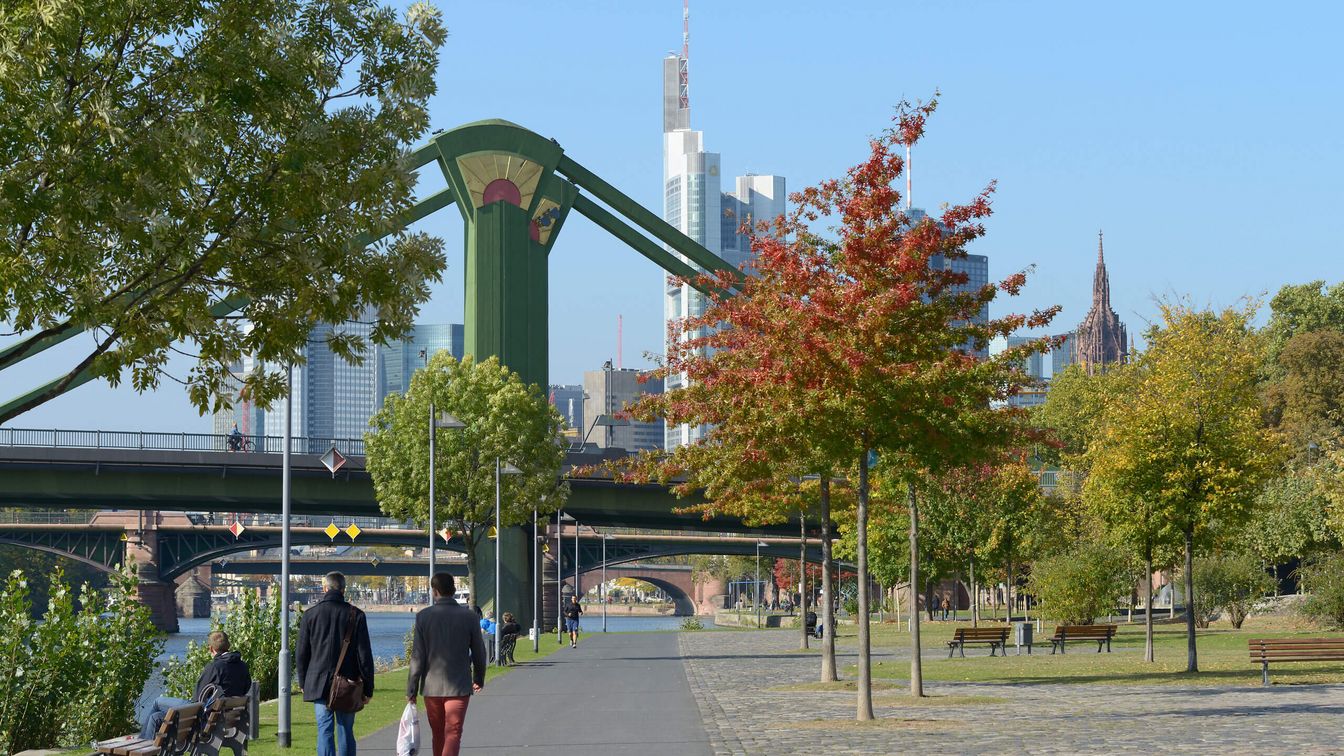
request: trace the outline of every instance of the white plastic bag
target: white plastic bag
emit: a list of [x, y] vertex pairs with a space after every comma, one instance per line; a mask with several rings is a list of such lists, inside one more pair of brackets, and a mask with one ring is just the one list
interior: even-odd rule
[[401, 717], [396, 744], [396, 751], [398, 756], [417, 756], [419, 749], [419, 735], [417, 706], [408, 702]]

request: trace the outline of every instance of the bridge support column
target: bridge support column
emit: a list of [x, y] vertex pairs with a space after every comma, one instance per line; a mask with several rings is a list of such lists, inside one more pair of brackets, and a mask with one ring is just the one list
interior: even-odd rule
[[151, 619], [156, 627], [166, 633], [177, 633], [179, 629], [176, 596], [176, 586], [171, 582], [159, 580], [157, 564], [149, 562], [140, 562], [137, 568], [137, 599], [150, 609]]
[[530, 629], [532, 620], [532, 586], [531, 579], [530, 528], [512, 527], [501, 530], [501, 566], [500, 595], [497, 601], [495, 595], [495, 542], [487, 540], [478, 545], [476, 559], [478, 573], [475, 578], [475, 585], [480, 597], [473, 597], [473, 601], [485, 610], [495, 611], [497, 621], [504, 611], [511, 612], [521, 627]]
[[211, 611], [211, 595], [209, 590], [194, 573], [176, 587], [175, 595], [178, 611], [181, 617], [192, 619], [210, 617]]

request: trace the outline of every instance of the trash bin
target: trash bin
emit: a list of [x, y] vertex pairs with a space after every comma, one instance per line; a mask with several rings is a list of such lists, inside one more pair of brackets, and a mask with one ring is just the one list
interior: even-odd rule
[[1016, 622], [1014, 625], [1014, 636], [1015, 644], [1018, 648], [1018, 654], [1020, 654], [1020, 647], [1026, 646], [1030, 655], [1033, 642], [1033, 635], [1034, 627], [1031, 622]]

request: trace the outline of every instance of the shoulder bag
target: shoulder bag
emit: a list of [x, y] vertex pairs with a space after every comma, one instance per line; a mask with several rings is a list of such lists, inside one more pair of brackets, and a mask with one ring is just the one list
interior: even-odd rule
[[364, 706], [364, 682], [360, 676], [353, 679], [342, 676], [341, 670], [351, 643], [358, 617], [358, 610], [351, 606], [350, 619], [343, 636], [341, 651], [331, 682], [327, 706], [332, 712], [353, 713], [360, 711]]

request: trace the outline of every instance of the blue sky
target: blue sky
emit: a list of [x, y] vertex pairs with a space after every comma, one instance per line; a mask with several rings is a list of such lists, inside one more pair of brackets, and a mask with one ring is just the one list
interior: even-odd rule
[[[1135, 333], [1155, 314], [1154, 296], [1184, 294], [1198, 304], [1220, 305], [1314, 279], [1339, 281], [1344, 266], [1337, 220], [1344, 195], [1344, 79], [1337, 49], [1343, 13], [1335, 4], [1191, 3], [863, 2], [821, 3], [691, 0], [691, 127], [704, 131], [707, 149], [722, 153], [725, 179], [747, 172], [784, 174], [792, 191], [839, 174], [863, 157], [867, 137], [886, 126], [896, 102], [942, 90], [941, 105], [914, 160], [916, 204], [930, 209], [968, 199], [991, 179], [999, 181], [994, 214], [972, 252], [989, 255], [993, 278], [1036, 265], [1027, 293], [994, 311], [1063, 305], [1054, 332], [1072, 329], [1088, 307], [1098, 228], [1104, 230], [1115, 310]], [[681, 6], [679, 0], [513, 2], [441, 4], [450, 36], [444, 48], [431, 119], [436, 130], [490, 117], [507, 118], [560, 141], [567, 153], [653, 210], [661, 212], [661, 57], [680, 46]], [[564, 228], [551, 263], [551, 380], [572, 383], [616, 353], [616, 316], [624, 316], [624, 366], [646, 365], [643, 353], [662, 351], [660, 271], [577, 215]], [[99, 427], [195, 431], [209, 428], [173, 384], [147, 396], [91, 384], [11, 422], [14, 427]], [[461, 222], [451, 210], [421, 224], [448, 240], [449, 268], [419, 320], [460, 323], [462, 304]], [[4, 372], [7, 396], [55, 375], [71, 352], [56, 350], [50, 358]]]

